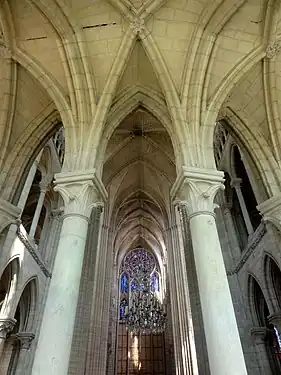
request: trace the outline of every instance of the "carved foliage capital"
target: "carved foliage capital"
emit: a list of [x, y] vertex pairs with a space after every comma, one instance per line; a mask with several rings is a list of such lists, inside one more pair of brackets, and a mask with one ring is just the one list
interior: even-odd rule
[[19, 341], [22, 349], [26, 350], [30, 350], [29, 349], [33, 340], [35, 336], [35, 334], [30, 332], [20, 332], [16, 334], [16, 337]]
[[271, 42], [268, 46], [266, 50], [266, 57], [274, 60], [276, 57], [281, 51], [281, 38], [279, 38], [274, 41]]
[[8, 333], [10, 333], [13, 329], [16, 323], [16, 320], [12, 318], [0, 318], [0, 338], [5, 339]]
[[55, 191], [58, 191], [61, 195], [64, 201], [65, 206], [64, 211], [64, 215], [80, 215], [89, 219], [93, 207], [98, 207], [102, 206], [105, 197], [104, 188], [102, 189], [98, 184], [96, 180], [96, 176], [90, 173], [81, 175], [60, 174], [56, 176], [55, 187]]
[[271, 314], [268, 318], [269, 322], [273, 325], [278, 329], [278, 332], [281, 328], [281, 312], [279, 312], [277, 313]]
[[219, 189], [224, 189], [223, 180], [223, 173], [218, 171], [211, 171], [203, 169], [190, 168], [184, 170], [181, 180], [176, 189], [175, 188], [177, 180], [172, 190], [172, 191], [178, 199], [175, 200], [176, 204], [181, 206], [185, 206], [190, 217], [202, 213], [214, 214], [214, 209], [217, 205], [214, 203], [214, 199]]

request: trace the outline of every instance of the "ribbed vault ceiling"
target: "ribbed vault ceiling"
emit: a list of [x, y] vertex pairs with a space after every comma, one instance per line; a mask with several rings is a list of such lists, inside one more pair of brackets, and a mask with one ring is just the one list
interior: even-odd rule
[[103, 170], [103, 181], [109, 193], [110, 210], [113, 214], [112, 221], [115, 243], [115, 251], [122, 253], [135, 246], [140, 245], [158, 252], [163, 255], [165, 251], [164, 240], [164, 229], [166, 225], [167, 211], [169, 207], [169, 190], [176, 176], [173, 148], [168, 133], [160, 122], [148, 112], [140, 107], [124, 119], [114, 131], [107, 145]]

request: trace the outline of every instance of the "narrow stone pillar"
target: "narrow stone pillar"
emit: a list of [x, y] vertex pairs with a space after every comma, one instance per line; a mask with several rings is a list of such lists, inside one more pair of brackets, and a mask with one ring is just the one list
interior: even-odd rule
[[30, 169], [20, 196], [18, 203], [18, 207], [22, 210], [23, 210], [27, 201], [30, 191], [37, 169], [38, 166], [43, 152], [43, 150], [40, 151], [40, 152], [33, 163]]
[[29, 233], [29, 235], [33, 240], [35, 235], [37, 226], [39, 221], [42, 209], [44, 202], [45, 196], [48, 188], [48, 184], [44, 183], [40, 183], [40, 193], [36, 208], [33, 218]]
[[229, 240], [232, 258], [231, 260], [232, 266], [241, 258], [241, 251], [236, 232], [231, 212], [231, 204], [227, 203], [223, 203], [222, 207], [221, 208], [223, 216], [223, 218], [225, 221], [225, 225], [227, 233], [227, 236]]
[[171, 229], [173, 241], [173, 250], [176, 274], [177, 290], [179, 309], [179, 319], [181, 343], [181, 349], [182, 359], [184, 366], [184, 370], [183, 374], [191, 374], [198, 375], [198, 369], [195, 345], [193, 325], [190, 302], [189, 284], [186, 271], [186, 260], [181, 228], [181, 223], [183, 219], [182, 214], [181, 205], [178, 205], [179, 210], [176, 210], [175, 215], [171, 215], [174, 219], [175, 224]]
[[[181, 200], [186, 202], [189, 216], [190, 230], [194, 252], [195, 263], [205, 331], [211, 375], [246, 375], [247, 372], [234, 311], [223, 259], [216, 225], [214, 211], [215, 205], [213, 201], [218, 189], [223, 188], [223, 173], [215, 170], [208, 170], [204, 169], [183, 167], [182, 173], [178, 177], [171, 191], [172, 198], [177, 197]], [[231, 342], [231, 345], [226, 345], [226, 342]]]
[[263, 374], [272, 374], [272, 371], [266, 347], [266, 343], [265, 341], [267, 334], [268, 331], [266, 327], [253, 327], [250, 331], [251, 336], [255, 344], [256, 349], [259, 363], [260, 373]]
[[[181, 308], [179, 304], [179, 296], [177, 291], [178, 289], [177, 273], [175, 261], [175, 256], [174, 251], [169, 251], [167, 255], [168, 256], [169, 272], [169, 295], [171, 302], [171, 311], [173, 326], [172, 330], [173, 336], [174, 351], [174, 355], [176, 374], [177, 375], [185, 374], [185, 368], [186, 364], [184, 363], [183, 356], [185, 355], [185, 351], [182, 347], [182, 342], [180, 322], [180, 314]], [[173, 227], [169, 227], [166, 232], [166, 240], [168, 245], [167, 248], [174, 249], [174, 240], [172, 232]]]
[[250, 218], [245, 202], [242, 192], [241, 187], [242, 180], [239, 178], [234, 178], [236, 179], [232, 179], [231, 184], [235, 189], [239, 202], [242, 212], [247, 229], [248, 233], [248, 235], [250, 235], [254, 232], [252, 224]]
[[[207, 355], [206, 342], [204, 335], [204, 329], [202, 326], [203, 323], [198, 291], [198, 285], [195, 268], [192, 244], [190, 240], [190, 233], [188, 217], [186, 204], [179, 202], [177, 203], [180, 220], [180, 232], [182, 235], [184, 253], [182, 256], [181, 266], [185, 268], [186, 275], [186, 279], [183, 286], [186, 288], [188, 307], [183, 310], [187, 312], [183, 314], [188, 320], [189, 338], [190, 354], [192, 365], [191, 373], [195, 375], [203, 373], [207, 375], [210, 373]], [[196, 337], [195, 336], [195, 327], [197, 328]]]
[[0, 316], [0, 361], [2, 356], [4, 348], [7, 335], [12, 331], [16, 323], [16, 320], [12, 318], [1, 318]]
[[106, 199], [106, 190], [96, 176], [94, 171], [87, 171], [87, 173], [61, 173], [56, 175], [55, 190], [59, 191], [63, 198], [65, 206], [62, 228], [51, 280], [49, 288], [33, 366], [32, 375], [67, 375], [69, 363], [78, 297], [89, 220], [92, 208], [102, 201]]
[[51, 235], [45, 236], [47, 237], [45, 241], [44, 242], [42, 249], [42, 259], [43, 257], [45, 263], [48, 267], [51, 271], [52, 270], [55, 256], [59, 240], [60, 233], [62, 224], [63, 208], [59, 209], [55, 209], [51, 211], [50, 217], [49, 219], [50, 221], [48, 230]]
[[23, 331], [16, 334], [15, 333], [15, 338], [18, 342], [18, 353], [17, 360], [16, 375], [19, 375], [27, 373], [28, 369], [28, 358], [26, 358], [29, 350], [33, 341], [35, 336], [34, 333], [30, 332], [23, 332]]

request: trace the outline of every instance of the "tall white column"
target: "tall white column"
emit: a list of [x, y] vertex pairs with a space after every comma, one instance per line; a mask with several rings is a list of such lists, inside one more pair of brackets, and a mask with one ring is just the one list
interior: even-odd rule
[[33, 239], [35, 235], [37, 226], [38, 224], [42, 209], [44, 202], [45, 196], [48, 188], [48, 184], [46, 183], [40, 183], [40, 193], [36, 208], [32, 222], [29, 233], [29, 236]]
[[92, 208], [106, 198], [106, 192], [103, 186], [96, 176], [94, 171], [92, 171], [78, 173], [61, 173], [56, 175], [55, 188], [62, 195], [65, 206], [64, 217], [53, 271], [48, 293], [33, 366], [32, 375], [67, 375], [69, 363], [75, 319], [84, 254], [89, 220]]
[[219, 172], [215, 170], [208, 170], [204, 169], [183, 167], [182, 172], [178, 177], [171, 191], [172, 198], [177, 197], [181, 200], [186, 202], [189, 216], [190, 227], [197, 275], [208, 354], [210, 365], [210, 370], [212, 375], [246, 375], [247, 372], [233, 306], [223, 259], [215, 220], [214, 211], [215, 205], [213, 201], [218, 189], [223, 188], [223, 172]]

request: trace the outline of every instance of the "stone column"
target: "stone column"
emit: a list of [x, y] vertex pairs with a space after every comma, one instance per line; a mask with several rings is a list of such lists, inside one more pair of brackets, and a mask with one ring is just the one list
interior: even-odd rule
[[89, 171], [78, 173], [61, 173], [56, 175], [55, 190], [59, 191], [63, 198], [65, 206], [62, 228], [51, 280], [49, 288], [33, 366], [32, 375], [67, 375], [68, 370], [79, 290], [88, 226], [92, 208], [102, 201], [106, 199], [106, 192], [104, 187], [95, 174], [95, 171]]
[[49, 234], [44, 242], [42, 250], [42, 257], [49, 269], [52, 270], [56, 251], [59, 239], [62, 224], [63, 208], [59, 208], [61, 209], [56, 209], [52, 210], [50, 216], [49, 230], [50, 236]]
[[259, 366], [260, 370], [260, 374], [272, 374], [272, 371], [266, 347], [266, 343], [265, 341], [267, 334], [268, 331], [266, 327], [253, 327], [250, 331], [251, 336], [255, 344], [258, 356]]
[[[183, 363], [183, 357], [185, 354], [184, 348], [182, 348], [182, 343], [180, 321], [180, 313], [181, 309], [179, 305], [179, 296], [177, 292], [177, 274], [175, 262], [175, 256], [174, 251], [168, 251], [169, 277], [169, 294], [171, 302], [171, 312], [173, 325], [172, 330], [173, 336], [175, 368], [176, 368], [176, 375], [180, 375], [185, 373], [185, 363]], [[168, 245], [167, 248], [174, 249], [174, 244], [172, 232], [172, 226], [166, 230], [166, 241]]]
[[225, 224], [227, 235], [229, 241], [231, 252], [231, 266], [233, 266], [241, 257], [241, 251], [239, 243], [237, 237], [236, 230], [234, 225], [232, 216], [231, 211], [231, 204], [229, 203], [223, 203], [222, 207], [221, 208], [224, 220], [225, 220]]
[[4, 348], [7, 335], [12, 331], [16, 323], [16, 320], [12, 318], [1, 318], [0, 316], [0, 361], [2, 356]]
[[29, 233], [29, 235], [33, 240], [35, 235], [37, 226], [39, 221], [42, 209], [44, 202], [45, 196], [48, 189], [48, 183], [40, 183], [40, 193], [36, 208], [33, 218]]
[[192, 364], [192, 375], [204, 373], [206, 375], [210, 373], [208, 359], [206, 344], [204, 333], [203, 322], [198, 290], [198, 285], [195, 268], [192, 244], [190, 240], [190, 233], [187, 208], [185, 204], [178, 202], [178, 208], [180, 220], [180, 232], [182, 235], [184, 253], [182, 257], [181, 265], [185, 268], [186, 276], [186, 280], [183, 285], [187, 288], [186, 293], [188, 293], [188, 309], [184, 308], [188, 311], [184, 315], [188, 320], [190, 353]]
[[19, 349], [17, 360], [16, 375], [19, 375], [27, 373], [27, 369], [28, 365], [27, 360], [27, 353], [29, 350], [33, 341], [35, 336], [34, 333], [30, 332], [20, 332], [16, 334], [15, 335], [15, 339], [17, 339], [19, 344]]
[[241, 189], [241, 185], [242, 181], [240, 178], [234, 178], [236, 179], [232, 179], [231, 184], [232, 187], [234, 187], [238, 198], [241, 209], [244, 219], [247, 228], [248, 234], [249, 235], [250, 235], [254, 232], [252, 224], [250, 218], [245, 202]]
[[72, 344], [71, 357], [68, 374], [69, 375], [79, 374], [85, 372], [87, 360], [87, 356], [91, 358], [99, 353], [99, 348], [95, 352], [91, 352], [89, 342], [91, 335], [95, 335], [96, 331], [92, 329], [93, 320], [97, 319], [96, 314], [92, 315], [92, 304], [97, 305], [101, 297], [100, 290], [98, 293], [97, 297], [95, 297], [94, 289], [96, 288], [95, 277], [97, 268], [96, 265], [98, 258], [99, 249], [98, 242], [103, 210], [103, 206], [97, 206], [93, 208], [91, 216], [91, 222], [89, 227], [82, 272], [83, 275], [80, 284], [78, 304], [76, 314], [74, 335]]
[[[188, 210], [190, 226], [190, 230], [194, 252], [195, 263], [206, 339], [211, 375], [246, 375], [247, 372], [233, 306], [217, 231], [214, 212], [215, 205], [213, 201], [218, 190], [223, 187], [223, 173], [215, 170], [208, 170], [204, 169], [183, 167], [182, 171], [178, 177], [171, 191], [172, 198], [177, 197], [186, 202]], [[231, 342], [231, 345], [226, 345], [226, 342]]]
[[198, 369], [193, 326], [193, 322], [191, 312], [189, 286], [189, 282], [187, 277], [185, 253], [183, 241], [182, 232], [180, 229], [181, 223], [183, 219], [182, 214], [181, 205], [178, 204], [179, 212], [175, 211], [175, 224], [172, 228], [173, 244], [174, 261], [176, 270], [177, 291], [179, 307], [179, 321], [182, 344], [181, 342], [181, 346], [182, 358], [184, 366], [184, 370], [183, 374], [191, 374], [198, 375]]
[[33, 163], [30, 169], [20, 196], [18, 203], [18, 207], [22, 210], [24, 209], [26, 202], [28, 198], [33, 181], [43, 152], [43, 150], [40, 151], [40, 152]]

